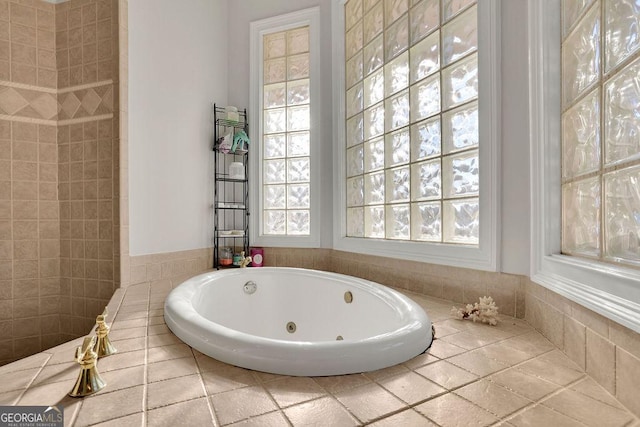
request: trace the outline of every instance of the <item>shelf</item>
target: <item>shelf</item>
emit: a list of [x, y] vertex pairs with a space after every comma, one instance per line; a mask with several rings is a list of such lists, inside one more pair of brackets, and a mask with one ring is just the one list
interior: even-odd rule
[[245, 237], [245, 233], [244, 232], [241, 234], [231, 234], [231, 232], [229, 231], [218, 231], [218, 237], [221, 238], [241, 238]]
[[233, 121], [220, 118], [222, 119], [217, 119], [216, 123], [218, 126], [222, 126], [238, 128], [243, 129], [245, 126], [245, 122], [237, 121]]
[[221, 154], [229, 155], [242, 156], [248, 154], [248, 150], [244, 149], [245, 150], [237, 150], [234, 152], [228, 152], [220, 151], [216, 145], [213, 150]]
[[217, 176], [216, 179], [217, 181], [224, 182], [232, 182], [245, 183], [249, 181], [246, 179], [236, 179], [225, 177], [221, 177]]
[[246, 210], [246, 206], [243, 204], [238, 204], [222, 202], [218, 202], [217, 209], [229, 209], [242, 210]]
[[[248, 117], [246, 109], [239, 109], [238, 116], [232, 116], [234, 120], [228, 120], [226, 113], [226, 108], [213, 104], [213, 115], [213, 155], [214, 177], [212, 212], [214, 221], [213, 232], [214, 236], [213, 267], [219, 269], [237, 268], [240, 266], [226, 265], [220, 265], [221, 248], [225, 246], [233, 246], [238, 252], [242, 250], [248, 254], [250, 245], [249, 220], [249, 172], [248, 168], [249, 156], [249, 146], [245, 144], [238, 144], [234, 152], [229, 151], [234, 144], [230, 141], [240, 134], [242, 140], [246, 142], [243, 133], [249, 133]], [[243, 166], [241, 171], [236, 163], [241, 163]]]

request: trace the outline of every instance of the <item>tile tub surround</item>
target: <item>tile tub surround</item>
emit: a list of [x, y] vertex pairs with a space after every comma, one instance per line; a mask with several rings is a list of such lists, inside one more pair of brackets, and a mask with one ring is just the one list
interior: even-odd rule
[[108, 385], [99, 393], [83, 399], [66, 398], [78, 372], [78, 365], [71, 361], [74, 349], [83, 339], [78, 339], [0, 368], [0, 405], [57, 404], [64, 405], [66, 425], [143, 425], [183, 424], [188, 425], [360, 425], [393, 426], [397, 425], [446, 426], [489, 425], [502, 422], [506, 425], [592, 425], [631, 426], [640, 421], [576, 364], [523, 320], [502, 316], [497, 327], [450, 319], [451, 302], [403, 291], [427, 310], [435, 324], [438, 337], [429, 352], [397, 366], [369, 373], [329, 377], [289, 377], [252, 371], [228, 365], [205, 356], [184, 344], [169, 331], [163, 320], [163, 301], [172, 287], [169, 281], [155, 286], [145, 283], [117, 290], [109, 305], [114, 316], [111, 338], [119, 353], [100, 360], [98, 366]]
[[173, 283], [179, 283], [193, 276], [204, 272], [211, 268], [213, 252], [212, 248], [190, 250], [129, 257], [129, 279], [128, 284], [123, 284], [123, 288], [133, 284], [150, 283], [152, 287], [159, 286], [163, 286]]
[[[426, 296], [441, 298], [460, 304], [477, 300], [478, 296], [491, 295], [496, 300], [502, 314], [515, 315], [519, 318], [525, 317], [525, 304], [528, 309], [526, 320], [611, 393], [615, 395], [638, 415], [640, 406], [634, 396], [635, 384], [640, 384], [640, 335], [633, 332], [553, 293], [531, 282], [527, 277], [426, 264], [338, 251], [326, 249], [265, 248], [265, 266], [273, 266], [310, 268], [347, 274], [371, 280]], [[180, 252], [132, 257], [130, 275], [135, 279], [135, 283], [150, 283], [152, 287], [179, 283], [188, 277], [205, 271], [210, 267], [212, 248]]]
[[265, 248], [265, 266], [294, 267], [310, 268], [346, 274], [425, 295], [460, 303], [475, 302], [480, 296], [491, 295], [500, 309], [500, 313], [520, 318], [524, 318], [525, 283], [529, 280], [524, 276], [468, 269], [354, 253], [328, 249], [274, 248]]

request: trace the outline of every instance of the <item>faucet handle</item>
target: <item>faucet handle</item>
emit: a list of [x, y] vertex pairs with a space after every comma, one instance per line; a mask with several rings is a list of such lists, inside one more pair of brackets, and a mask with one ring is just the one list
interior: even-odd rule
[[117, 349], [112, 345], [108, 336], [110, 329], [110, 327], [106, 325], [105, 319], [108, 315], [108, 311], [105, 306], [103, 313], [97, 316], [96, 321], [97, 325], [95, 329], [97, 335], [97, 339], [93, 346], [93, 350], [97, 355], [99, 357], [108, 356], [117, 352]]
[[82, 345], [76, 348], [75, 358], [76, 362], [80, 364], [84, 364], [89, 363], [96, 359], [97, 355], [93, 350], [95, 343], [95, 335], [90, 337], [85, 337]]
[[72, 397], [83, 397], [94, 393], [102, 389], [106, 384], [101, 377], [96, 364], [98, 356], [93, 348], [95, 343], [95, 335], [89, 337], [85, 337], [82, 346], [76, 347], [75, 358], [76, 362], [80, 364], [81, 368], [72, 390], [67, 394]]
[[105, 307], [103, 313], [97, 316], [96, 321], [97, 324], [105, 323], [105, 321], [108, 315], [108, 309], [109, 308]]

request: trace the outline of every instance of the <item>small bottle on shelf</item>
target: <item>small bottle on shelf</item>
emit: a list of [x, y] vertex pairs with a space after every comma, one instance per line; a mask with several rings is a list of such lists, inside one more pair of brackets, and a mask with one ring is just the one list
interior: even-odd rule
[[224, 266], [228, 266], [232, 264], [233, 260], [233, 256], [231, 248], [227, 247], [224, 247], [220, 249], [219, 265]]

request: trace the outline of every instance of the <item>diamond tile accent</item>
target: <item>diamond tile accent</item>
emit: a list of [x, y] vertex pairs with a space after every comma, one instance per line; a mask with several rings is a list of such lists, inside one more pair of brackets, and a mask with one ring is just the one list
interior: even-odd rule
[[62, 110], [66, 113], [69, 118], [73, 118], [77, 112], [81, 105], [81, 103], [74, 93], [69, 93], [62, 96], [66, 96], [64, 100], [60, 105]]
[[16, 90], [12, 88], [6, 88], [0, 92], [0, 107], [6, 114], [13, 115], [28, 105], [28, 101]]
[[96, 110], [102, 101], [101, 97], [92, 89], [88, 89], [86, 93], [82, 99], [82, 107], [90, 114], [94, 114]]
[[113, 92], [113, 88], [114, 87], [110, 86], [102, 98], [101, 106], [106, 107], [109, 111], [113, 111], [114, 99]]
[[37, 111], [44, 119], [52, 119], [56, 117], [57, 113], [57, 102], [54, 95], [46, 93], [47, 94], [43, 94], [31, 102], [31, 107]]

